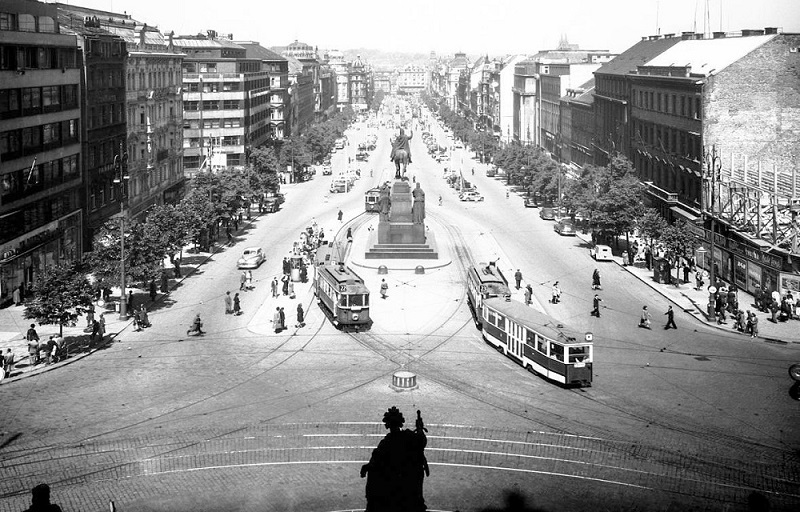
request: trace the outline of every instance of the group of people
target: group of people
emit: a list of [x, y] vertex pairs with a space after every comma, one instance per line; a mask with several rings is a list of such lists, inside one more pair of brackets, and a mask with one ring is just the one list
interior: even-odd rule
[[[287, 328], [285, 311], [283, 307], [276, 307], [276, 311], [273, 315], [273, 325], [275, 333], [279, 333]], [[296, 321], [295, 328], [300, 328], [305, 326], [305, 314], [302, 303], [298, 302], [296, 309]]]
[[795, 319], [800, 319], [800, 293], [796, 301], [791, 291], [787, 291], [782, 297], [776, 292], [770, 293], [757, 285], [754, 293], [755, 306], [759, 311], [771, 313], [771, 322], [784, 321]]
[[[51, 335], [47, 341], [42, 343], [38, 334], [35, 328], [35, 324], [31, 324], [26, 334], [29, 362], [30, 366], [34, 366], [43, 362], [46, 366], [52, 364], [64, 358], [65, 342], [64, 338], [58, 334]], [[10, 376], [15, 364], [13, 353], [9, 347], [4, 355], [3, 360], [5, 376]]]

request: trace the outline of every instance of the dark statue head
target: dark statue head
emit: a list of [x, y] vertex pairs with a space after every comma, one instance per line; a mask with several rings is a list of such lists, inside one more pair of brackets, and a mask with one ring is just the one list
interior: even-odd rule
[[404, 418], [401, 412], [394, 406], [393, 406], [384, 414], [383, 421], [387, 429], [393, 429], [391, 427], [402, 428], [404, 422]]

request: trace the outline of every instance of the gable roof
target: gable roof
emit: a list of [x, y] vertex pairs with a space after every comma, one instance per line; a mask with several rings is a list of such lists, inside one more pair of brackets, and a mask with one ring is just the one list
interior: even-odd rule
[[671, 37], [673, 38], [645, 39], [641, 40], [608, 62], [603, 64], [594, 74], [622, 75], [626, 75], [637, 69], [637, 66], [643, 65], [667, 50], [681, 41], [681, 37]]
[[648, 62], [641, 64], [650, 67], [689, 66], [691, 74], [706, 76], [715, 74], [739, 60], [752, 51], [776, 37], [776, 35], [756, 35], [754, 36], [728, 37], [712, 39], [682, 40], [672, 47], [653, 57]]

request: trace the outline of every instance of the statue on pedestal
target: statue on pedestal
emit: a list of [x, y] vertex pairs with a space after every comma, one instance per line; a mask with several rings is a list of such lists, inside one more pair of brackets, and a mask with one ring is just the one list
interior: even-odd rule
[[395, 407], [391, 407], [384, 415], [383, 421], [389, 432], [373, 452], [369, 462], [362, 467], [360, 474], [362, 478], [368, 475], [366, 487], [366, 512], [423, 512], [427, 510], [423, 495], [423, 479], [430, 474], [424, 451], [427, 441], [425, 434], [426, 430], [419, 411], [417, 411], [416, 430], [402, 430], [404, 419], [402, 413]]
[[425, 215], [425, 193], [421, 188], [419, 183], [416, 183], [416, 187], [413, 191], [412, 194], [414, 202], [412, 208], [412, 222], [416, 224], [420, 224], [424, 223]]
[[384, 184], [381, 188], [378, 202], [379, 206], [379, 217], [380, 221], [388, 221], [391, 209], [391, 205], [390, 190], [388, 184]]

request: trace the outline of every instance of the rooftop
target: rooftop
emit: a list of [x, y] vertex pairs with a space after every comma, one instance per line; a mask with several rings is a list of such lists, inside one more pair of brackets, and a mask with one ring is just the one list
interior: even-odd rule
[[246, 49], [246, 58], [255, 58], [264, 61], [286, 61], [286, 58], [260, 45], [260, 43], [255, 41], [233, 41], [237, 44]]
[[725, 37], [710, 39], [695, 39], [681, 40], [641, 65], [648, 67], [688, 67], [691, 74], [701, 76], [709, 76], [717, 73], [759, 47], [778, 36], [772, 33], [771, 35], [758, 35], [738, 37]]

